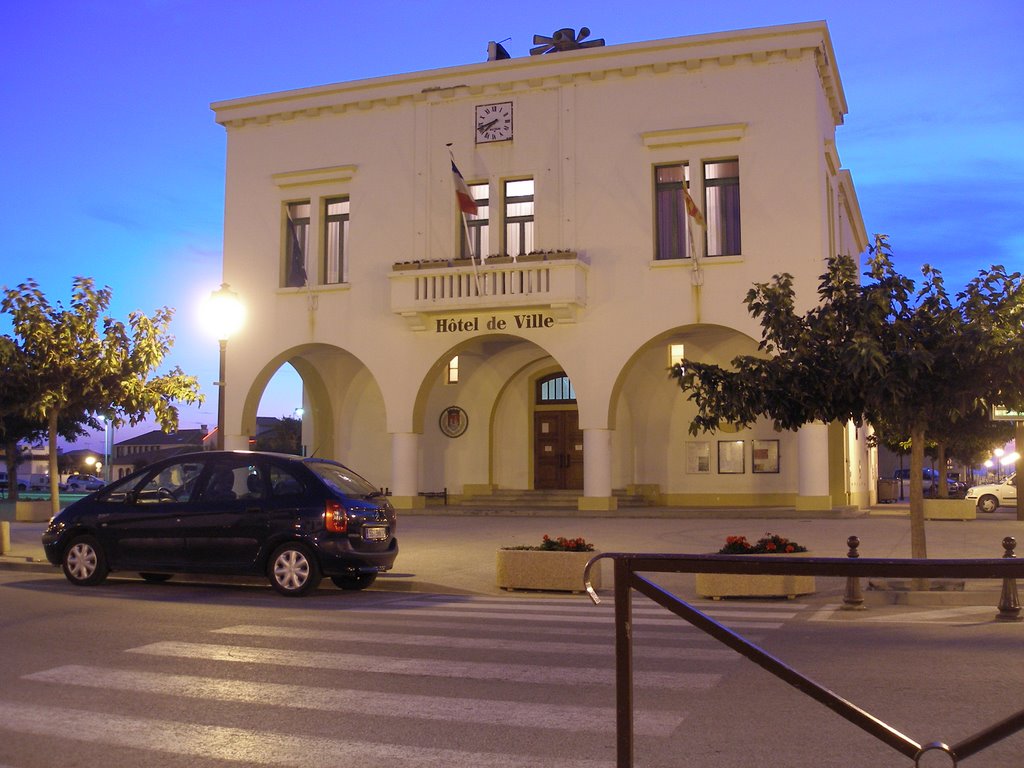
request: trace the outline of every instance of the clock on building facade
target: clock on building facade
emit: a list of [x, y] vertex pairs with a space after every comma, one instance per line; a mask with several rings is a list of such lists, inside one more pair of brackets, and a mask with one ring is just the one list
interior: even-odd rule
[[513, 106], [511, 101], [491, 104], [477, 105], [475, 112], [475, 131], [476, 143], [486, 143], [509, 140], [513, 139]]

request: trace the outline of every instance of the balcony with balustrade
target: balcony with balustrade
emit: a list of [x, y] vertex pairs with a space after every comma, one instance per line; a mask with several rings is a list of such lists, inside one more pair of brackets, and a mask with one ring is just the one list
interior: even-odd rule
[[405, 318], [414, 331], [428, 328], [432, 315], [449, 315], [460, 312], [540, 309], [560, 323], [575, 323], [578, 311], [586, 305], [589, 264], [575, 252], [560, 251], [545, 253], [531, 253], [514, 260], [509, 257], [491, 257], [480, 263], [466, 259], [396, 263], [391, 273], [391, 310]]

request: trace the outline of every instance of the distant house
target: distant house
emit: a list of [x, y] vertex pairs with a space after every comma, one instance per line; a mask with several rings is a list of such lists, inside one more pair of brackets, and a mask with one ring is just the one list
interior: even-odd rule
[[[15, 469], [19, 486], [27, 489], [32, 482], [39, 482], [39, 478], [43, 477], [48, 472], [48, 452], [42, 448], [21, 446], [19, 451], [17, 465]], [[8, 483], [6, 459], [0, 459], [0, 491], [6, 490]]]
[[158, 429], [119, 442], [114, 445], [111, 460], [111, 479], [118, 479], [159, 459], [182, 453], [213, 448], [215, 443], [215, 432], [203, 425], [199, 428], [179, 430], [169, 433]]
[[[113, 455], [111, 461], [111, 479], [117, 479], [144, 467], [157, 460], [182, 453], [205, 450], [213, 450], [216, 446], [216, 428], [211, 429], [204, 425], [197, 429], [185, 429], [168, 433], [158, 429], [116, 443], [113, 447]], [[256, 417], [257, 434], [250, 438], [250, 447], [255, 448], [257, 439], [265, 433], [278, 429], [281, 420], [274, 417]]]

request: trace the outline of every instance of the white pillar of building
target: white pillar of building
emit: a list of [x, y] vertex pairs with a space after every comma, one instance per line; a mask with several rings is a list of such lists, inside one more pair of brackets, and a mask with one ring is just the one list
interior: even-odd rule
[[828, 425], [820, 422], [803, 425], [798, 431], [797, 439], [798, 457], [798, 491], [795, 505], [797, 510], [830, 510], [832, 506], [829, 490], [829, 458]]
[[612, 495], [611, 472], [612, 461], [611, 440], [611, 429], [583, 429], [584, 451], [584, 494], [578, 500], [578, 510], [617, 510], [617, 499]]
[[418, 473], [419, 433], [392, 433], [392, 505], [400, 509], [410, 509], [423, 507], [426, 501], [418, 495]]

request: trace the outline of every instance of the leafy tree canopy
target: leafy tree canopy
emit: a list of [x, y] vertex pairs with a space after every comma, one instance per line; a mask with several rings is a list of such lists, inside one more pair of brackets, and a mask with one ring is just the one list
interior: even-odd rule
[[167, 373], [156, 375], [174, 341], [168, 332], [174, 310], [161, 307], [150, 317], [139, 311], [130, 313], [127, 324], [106, 315], [112, 293], [109, 288], [96, 289], [93, 279], [77, 277], [73, 281], [70, 307], [50, 303], [35, 280], [29, 280], [13, 289], [4, 289], [0, 310], [10, 315], [14, 334], [13, 343], [18, 358], [20, 406], [16, 409], [22, 418], [44, 422], [49, 437], [51, 490], [55, 511], [58, 505], [56, 455], [56, 438], [63, 423], [70, 428], [101, 428], [101, 415], [115, 426], [138, 423], [152, 413], [162, 428], [169, 431], [178, 425], [178, 402], [193, 403], [202, 401], [197, 379], [176, 367]]
[[686, 359], [670, 371], [698, 410], [690, 426], [691, 433], [718, 429], [723, 422], [747, 426], [766, 415], [778, 428], [792, 430], [811, 422], [876, 422], [911, 439], [911, 491], [912, 547], [915, 557], [925, 557], [921, 484], [925, 438], [948, 438], [959, 422], [987, 413], [994, 403], [1021, 410], [1024, 403], [1024, 342], [1021, 331], [1024, 314], [1024, 284], [1019, 273], [1008, 273], [999, 265], [983, 271], [952, 300], [938, 271], [924, 265], [921, 287], [895, 270], [886, 236], [876, 235], [862, 283], [858, 278], [856, 260], [847, 256], [830, 257], [818, 287], [818, 303], [804, 314], [798, 314], [792, 275], [779, 273], [768, 283], [756, 283], [744, 300], [749, 312], [762, 323], [760, 354], [736, 357], [729, 368]]

